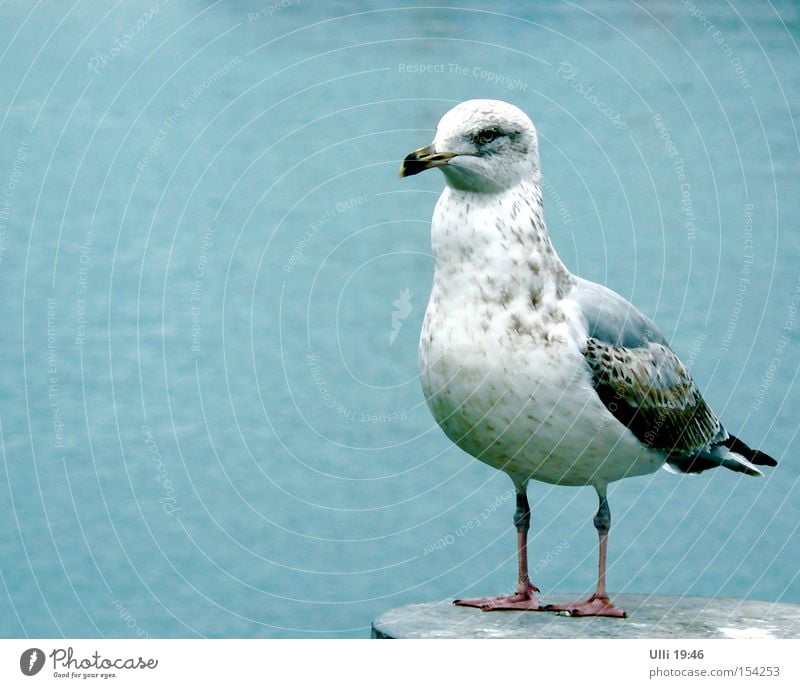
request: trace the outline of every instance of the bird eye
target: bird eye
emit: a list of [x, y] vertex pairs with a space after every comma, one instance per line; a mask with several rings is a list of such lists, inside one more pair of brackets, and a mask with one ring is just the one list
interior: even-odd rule
[[496, 129], [483, 129], [473, 134], [472, 139], [475, 144], [482, 145], [490, 143], [502, 135], [500, 131]]

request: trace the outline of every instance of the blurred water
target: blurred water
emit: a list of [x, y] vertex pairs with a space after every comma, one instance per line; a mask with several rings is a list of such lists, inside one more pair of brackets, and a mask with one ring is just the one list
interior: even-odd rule
[[[0, 57], [0, 278], [4, 296], [1, 350], [0, 629], [1, 636], [365, 636], [372, 617], [398, 604], [510, 589], [515, 575], [510, 481], [452, 447], [429, 417], [416, 378], [417, 338], [430, 284], [429, 219], [443, 180], [435, 173], [399, 181], [398, 163], [409, 150], [429, 142], [440, 114], [462, 99], [488, 96], [513, 101], [532, 115], [540, 132], [547, 218], [555, 244], [571, 269], [619, 290], [661, 325], [730, 429], [782, 461], [765, 481], [719, 472], [681, 479], [662, 472], [613, 487], [610, 586], [617, 591], [734, 596], [798, 602], [798, 354], [796, 310], [800, 298], [797, 177], [798, 9], [794, 3], [651, 2], [505, 3], [376, 8], [346, 3], [154, 2], [150, 4], [5, 2], [0, 11], [6, 46]], [[589, 591], [595, 580], [594, 492], [534, 484], [532, 558], [542, 590]]]

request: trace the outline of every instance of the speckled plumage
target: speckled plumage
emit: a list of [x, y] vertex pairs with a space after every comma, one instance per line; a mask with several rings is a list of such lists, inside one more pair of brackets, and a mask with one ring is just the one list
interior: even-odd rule
[[540, 195], [527, 182], [514, 188], [472, 203], [467, 213], [465, 192], [446, 188], [436, 207], [432, 228], [435, 269], [434, 283], [421, 335], [419, 356], [422, 388], [435, 419], [452, 441], [480, 460], [509, 474], [518, 486], [532, 478], [552, 483], [582, 485], [613, 481], [626, 475], [652, 472], [662, 464], [665, 457], [642, 449], [633, 436], [609, 413], [595, 391], [583, 349], [588, 336], [578, 305], [566, 297], [576, 282], [554, 252], [544, 226]]
[[607, 484], [625, 477], [650, 473], [667, 464], [675, 471], [698, 472], [718, 466], [753, 475], [762, 474], [755, 464], [775, 466], [775, 461], [728, 434], [703, 399], [689, 373], [652, 322], [617, 293], [571, 274], [553, 249], [544, 222], [536, 130], [521, 110], [501, 101], [477, 100], [459, 104], [441, 118], [433, 144], [408, 155], [400, 174], [406, 177], [439, 166], [448, 182], [435, 207], [430, 235], [435, 263], [434, 282], [421, 333], [419, 357], [421, 383], [430, 411], [447, 436], [470, 455], [508, 474], [516, 486], [520, 583], [515, 595], [456, 602], [486, 609], [541, 610], [527, 575], [527, 534], [531, 515], [525, 491], [530, 479], [562, 485], [593, 485], [601, 502], [594, 522], [600, 537], [600, 573], [596, 594], [568, 610], [583, 615], [623, 616], [610, 602], [605, 591], [606, 538], [611, 524], [606, 494]]
[[[469, 145], [470, 133], [489, 127], [514, 133], [509, 144], [493, 151], [478, 147], [451, 159], [441, 168], [449, 181], [434, 209], [431, 234], [435, 266], [434, 283], [420, 339], [419, 359], [422, 387], [434, 418], [451, 440], [480, 460], [509, 474], [518, 486], [532, 479], [556, 484], [601, 486], [624, 477], [654, 472], [669, 458], [680, 468], [682, 458], [715, 451], [712, 445], [728, 437], [714, 414], [705, 403], [687, 371], [655, 326], [620, 295], [570, 274], [554, 250], [544, 223], [536, 132], [530, 120], [518, 108], [496, 101], [467, 101], [443, 116], [432, 148], [456, 152]], [[722, 444], [718, 452], [750, 472], [758, 472], [744, 457], [732, 457]]]

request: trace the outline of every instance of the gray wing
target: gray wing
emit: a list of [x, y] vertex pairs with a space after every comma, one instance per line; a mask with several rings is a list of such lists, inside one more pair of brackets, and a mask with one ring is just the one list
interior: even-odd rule
[[686, 368], [670, 348], [664, 336], [648, 318], [619, 294], [599, 284], [579, 279], [569, 296], [579, 305], [588, 333], [584, 356], [590, 369], [595, 390], [609, 411], [646, 446], [672, 454], [694, 453], [712, 442], [725, 440], [726, 434], [716, 416], [703, 399]]
[[625, 347], [640, 347], [652, 342], [668, 347], [667, 340], [651, 321], [634, 306], [621, 296], [607, 287], [579, 278], [569, 295], [579, 305], [586, 323], [589, 336], [608, 344]]
[[705, 402], [686, 368], [669, 348], [659, 343], [651, 342], [644, 346], [629, 348], [605, 343], [591, 336], [586, 342], [584, 357], [591, 371], [595, 390], [609, 411], [635, 435], [645, 446], [671, 454], [693, 454], [713, 443], [723, 441], [727, 436], [717, 417]]
[[583, 353], [591, 373], [594, 389], [608, 410], [646, 446], [666, 453], [668, 465], [680, 472], [694, 473], [720, 466], [752, 475], [763, 475], [756, 465], [776, 466], [774, 458], [749, 447], [726, 431], [695, 385], [688, 370], [670, 348], [666, 339], [650, 320], [624, 298], [606, 287], [579, 278], [568, 297], [578, 303], [588, 335]]

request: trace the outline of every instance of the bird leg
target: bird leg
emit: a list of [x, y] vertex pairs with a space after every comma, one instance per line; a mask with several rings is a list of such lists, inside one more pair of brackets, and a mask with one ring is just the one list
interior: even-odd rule
[[519, 582], [515, 593], [511, 595], [492, 597], [487, 597], [455, 600], [454, 604], [462, 606], [478, 607], [484, 611], [503, 610], [544, 611], [536, 594], [540, 591], [530, 582], [528, 574], [527, 547], [528, 533], [530, 525], [530, 507], [524, 488], [517, 490], [516, 501], [517, 506], [514, 517], [514, 522], [517, 532], [517, 543]]
[[566, 604], [547, 605], [545, 610], [567, 612], [572, 616], [599, 616], [623, 618], [627, 616], [624, 610], [615, 607], [608, 597], [606, 586], [606, 573], [607, 541], [611, 523], [611, 513], [606, 497], [604, 486], [598, 493], [600, 503], [598, 511], [594, 519], [594, 524], [599, 536], [599, 550], [598, 581], [595, 593], [585, 601]]

